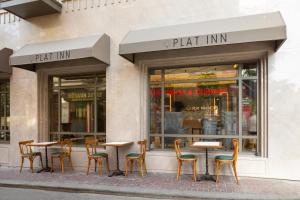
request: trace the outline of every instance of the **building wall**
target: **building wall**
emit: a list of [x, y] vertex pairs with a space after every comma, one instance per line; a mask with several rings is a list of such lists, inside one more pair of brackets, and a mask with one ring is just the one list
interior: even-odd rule
[[[297, 126], [300, 122], [299, 111], [300, 83], [298, 75], [297, 57], [300, 53], [300, 45], [298, 19], [300, 19], [300, 13], [296, 10], [300, 5], [300, 1], [296, 0], [232, 0], [228, 1], [220, 0], [132, 0], [108, 0], [104, 1], [82, 0], [76, 0], [64, 3], [63, 13], [22, 20], [13, 20], [8, 23], [2, 23], [5, 18], [1, 17], [0, 28], [0, 47], [8, 47], [16, 50], [29, 43], [71, 38], [102, 33], [108, 34], [111, 38], [111, 64], [107, 69], [107, 141], [122, 140], [131, 140], [135, 141], [144, 138], [145, 133], [141, 132], [141, 109], [140, 86], [140, 69], [118, 55], [119, 43], [129, 30], [195, 22], [275, 11], [280, 11], [287, 25], [287, 31], [288, 39], [277, 53], [269, 55], [268, 82], [269, 109], [268, 138], [268, 158], [241, 155], [238, 164], [238, 171], [240, 175], [248, 176], [267, 177], [300, 180], [300, 171], [296, 169], [300, 164], [300, 154], [298, 143], [300, 136]], [[1, 164], [11, 166], [18, 166], [18, 152], [17, 141], [25, 139], [38, 139], [37, 98], [37, 77], [35, 73], [15, 68], [11, 77], [11, 145], [0, 145]], [[155, 172], [175, 172], [177, 165], [174, 152], [147, 151], [148, 170]], [[83, 148], [76, 148], [73, 156], [77, 169], [85, 169], [85, 153]], [[124, 153], [137, 147], [123, 149]], [[114, 150], [109, 148], [108, 151], [113, 154]], [[230, 173], [227, 168], [222, 172]]]

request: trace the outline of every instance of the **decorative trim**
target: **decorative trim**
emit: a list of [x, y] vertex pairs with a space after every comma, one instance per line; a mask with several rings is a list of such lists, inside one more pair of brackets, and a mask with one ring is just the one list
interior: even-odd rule
[[115, 6], [127, 4], [133, 2], [137, 1], [135, 0], [64, 0], [60, 1], [63, 3], [63, 9], [66, 13], [71, 12], [79, 11], [83, 10], [107, 7], [111, 6]]

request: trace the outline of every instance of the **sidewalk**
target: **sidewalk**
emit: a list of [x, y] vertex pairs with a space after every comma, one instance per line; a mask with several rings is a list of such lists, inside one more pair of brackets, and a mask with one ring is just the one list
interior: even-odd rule
[[12, 187], [38, 189], [45, 190], [84, 193], [109, 194], [128, 196], [147, 197], [155, 199], [163, 198], [174, 199], [262, 199], [300, 199], [300, 181], [292, 181], [269, 179], [263, 179], [240, 177], [240, 185], [237, 185], [232, 177], [221, 177], [219, 184], [205, 181], [199, 182], [193, 182], [190, 175], [183, 175], [180, 181], [176, 181], [176, 174], [149, 174], [143, 178], [137, 175], [131, 175], [127, 177], [120, 176], [114, 177], [107, 177], [105, 174], [99, 177], [93, 170], [88, 177], [84, 172], [76, 172], [68, 171], [62, 176], [58, 171], [52, 174], [50, 173], [31, 173], [29, 169], [24, 169], [21, 174], [15, 169], [0, 167], [0, 187]]

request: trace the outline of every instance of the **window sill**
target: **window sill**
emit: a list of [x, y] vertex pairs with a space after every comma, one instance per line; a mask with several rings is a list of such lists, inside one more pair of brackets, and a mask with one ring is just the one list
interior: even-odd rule
[[[151, 156], [159, 156], [172, 157], [176, 157], [175, 149], [174, 151], [166, 150], [149, 150], [151, 151], [147, 151], [146, 155]], [[238, 159], [249, 160], [264, 160], [267, 159], [260, 156], [257, 156], [251, 153], [239, 153], [238, 157], [240, 158]], [[232, 155], [232, 152], [218, 151], [209, 151], [208, 153], [208, 157], [210, 158], [220, 154], [225, 155]], [[182, 154], [194, 154], [202, 158], [205, 157], [205, 151], [182, 151]]]
[[[86, 153], [86, 147], [84, 146], [72, 146], [72, 152], [82, 152]], [[106, 149], [103, 148], [99, 146], [98, 145], [97, 150], [106, 152]], [[56, 149], [61, 147], [58, 145], [54, 145], [56, 146], [51, 146], [50, 150], [51, 149]]]
[[10, 144], [10, 142], [0, 142], [0, 146], [9, 146]]

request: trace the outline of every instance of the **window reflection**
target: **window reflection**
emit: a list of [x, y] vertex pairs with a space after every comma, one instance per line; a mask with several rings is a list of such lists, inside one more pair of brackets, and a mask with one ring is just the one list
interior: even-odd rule
[[73, 138], [76, 144], [83, 144], [86, 137], [95, 137], [102, 141], [105, 141], [106, 121], [106, 94], [105, 75], [100, 75], [98, 76], [82, 76], [60, 77], [51, 77], [49, 86], [52, 87], [52, 91], [49, 96], [50, 110], [50, 121], [51, 139], [56, 140], [68, 138]]
[[257, 135], [257, 81], [255, 80], [244, 80], [243, 83], [242, 88], [243, 102], [242, 100], [243, 113], [242, 118], [243, 116], [242, 125], [243, 135]]

